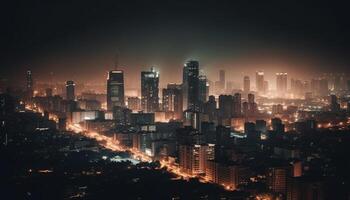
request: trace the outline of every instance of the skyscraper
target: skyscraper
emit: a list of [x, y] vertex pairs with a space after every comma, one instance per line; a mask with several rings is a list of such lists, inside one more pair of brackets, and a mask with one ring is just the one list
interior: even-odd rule
[[66, 99], [69, 100], [75, 100], [75, 85], [74, 81], [70, 80], [68, 81], [66, 81]]
[[257, 92], [261, 94], [264, 93], [264, 72], [262, 71], [257, 71], [256, 74], [256, 88]]
[[250, 92], [250, 80], [249, 76], [244, 76], [243, 83], [243, 91], [246, 93]]
[[187, 62], [186, 62], [183, 69], [183, 97], [184, 109], [187, 109], [198, 110], [199, 106], [199, 62], [197, 61], [191, 60]]
[[113, 107], [117, 106], [122, 107], [124, 107], [124, 80], [123, 71], [119, 70], [113, 70], [108, 73], [107, 84], [107, 108], [109, 111], [113, 111]]
[[280, 95], [285, 95], [285, 94], [287, 91], [287, 73], [281, 72], [283, 73], [276, 73], [276, 85], [277, 93]]
[[183, 99], [182, 98], [182, 93], [181, 86], [176, 84], [168, 84], [167, 88], [164, 88], [163, 91], [162, 95], [163, 99], [162, 104], [163, 102], [163, 110], [166, 112], [172, 112], [175, 114], [173, 115], [175, 119], [181, 119], [182, 117], [182, 107], [183, 109], [182, 103]]
[[207, 101], [208, 100], [209, 92], [209, 84], [208, 84], [206, 76], [202, 75], [200, 75], [199, 78], [199, 100], [201, 104]]
[[148, 113], [158, 111], [159, 109], [159, 72], [155, 71], [155, 70], [152, 66], [150, 71], [142, 71], [141, 74], [141, 108], [143, 111]]

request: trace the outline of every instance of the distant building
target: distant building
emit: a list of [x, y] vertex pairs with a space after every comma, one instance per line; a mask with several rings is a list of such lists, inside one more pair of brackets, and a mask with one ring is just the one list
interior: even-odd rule
[[150, 71], [142, 71], [141, 74], [141, 108], [144, 112], [148, 113], [155, 112], [159, 110], [159, 72], [155, 71], [156, 70], [152, 67]]
[[209, 93], [209, 84], [208, 84], [206, 76], [201, 75], [200, 77], [199, 75], [199, 100], [200, 104], [201, 104], [205, 103], [208, 99]]
[[282, 96], [286, 94], [287, 90], [287, 73], [281, 72], [283, 73], [276, 73], [276, 85], [277, 93]]
[[182, 85], [183, 93], [183, 110], [190, 109], [194, 110], [198, 110], [199, 108], [199, 62], [197, 61], [192, 60], [187, 62], [186, 62], [183, 69], [183, 81]]
[[259, 94], [263, 94], [264, 92], [264, 72], [262, 71], [257, 71], [256, 74], [256, 89]]
[[73, 100], [74, 102], [75, 98], [75, 85], [74, 81], [70, 80], [66, 82], [66, 99], [69, 100]]
[[109, 111], [113, 111], [113, 108], [116, 106], [123, 107], [125, 106], [124, 101], [124, 76], [123, 71], [119, 70], [113, 70], [108, 73], [107, 84], [107, 110]]
[[244, 76], [243, 83], [243, 91], [246, 93], [250, 92], [250, 80], [249, 76]]

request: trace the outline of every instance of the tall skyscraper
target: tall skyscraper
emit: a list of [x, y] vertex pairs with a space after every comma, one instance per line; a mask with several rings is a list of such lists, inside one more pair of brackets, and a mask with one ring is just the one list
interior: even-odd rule
[[123, 71], [121, 70], [113, 70], [108, 73], [107, 84], [107, 107], [108, 111], [113, 111], [113, 108], [116, 106], [120, 107], [124, 107], [124, 80]]
[[163, 99], [162, 104], [163, 102], [163, 110], [166, 112], [173, 112], [174, 114], [174, 119], [181, 119], [182, 117], [183, 110], [182, 101], [183, 101], [182, 94], [181, 86], [176, 84], [168, 84], [167, 88], [164, 88], [163, 91], [162, 95]]
[[187, 109], [198, 110], [199, 106], [199, 62], [197, 61], [191, 60], [187, 62], [186, 62], [184, 67], [183, 70], [183, 99], [184, 107], [185, 111]]
[[70, 80], [68, 81], [66, 81], [66, 99], [69, 100], [75, 100], [75, 85], [74, 81]]
[[141, 108], [144, 112], [148, 113], [155, 112], [159, 110], [159, 72], [155, 71], [156, 70], [152, 67], [150, 71], [142, 71], [141, 74]]
[[276, 85], [277, 93], [280, 95], [285, 95], [285, 94], [287, 91], [287, 73], [281, 72], [283, 73], [276, 73]]
[[243, 91], [246, 93], [250, 92], [250, 80], [249, 76], [244, 76], [243, 83]]
[[206, 76], [202, 75], [200, 75], [199, 78], [199, 100], [201, 104], [207, 101], [208, 100], [209, 92], [209, 84], [208, 84]]
[[264, 72], [262, 71], [257, 71], [256, 74], [256, 88], [257, 92], [261, 94], [264, 93]]
[[33, 97], [33, 89], [34, 91], [33, 86], [34, 84], [33, 83], [32, 72], [29, 68], [26, 73], [26, 87], [27, 97], [29, 98]]

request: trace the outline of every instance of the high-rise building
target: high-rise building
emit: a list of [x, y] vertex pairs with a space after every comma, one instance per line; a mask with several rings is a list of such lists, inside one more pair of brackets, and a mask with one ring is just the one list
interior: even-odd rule
[[34, 83], [33, 84], [32, 72], [29, 68], [26, 73], [26, 90], [28, 98], [34, 97], [33, 96], [33, 89], [34, 91], [33, 87]]
[[280, 95], [285, 95], [285, 94], [287, 91], [287, 73], [283, 73], [284, 72], [280, 73], [276, 73], [276, 85], [277, 93]]
[[155, 71], [156, 70], [152, 67], [150, 71], [142, 71], [141, 74], [141, 109], [145, 112], [149, 113], [151, 112], [155, 112], [159, 110], [159, 72]]
[[287, 185], [287, 179], [288, 175], [287, 170], [285, 167], [271, 167], [268, 169], [267, 178], [267, 184], [270, 190], [274, 192], [279, 193], [285, 194], [286, 193]]
[[108, 73], [107, 84], [107, 107], [108, 111], [113, 111], [113, 107], [117, 106], [122, 107], [124, 107], [124, 76], [123, 71], [119, 70], [113, 70]]
[[243, 83], [243, 91], [246, 93], [250, 92], [250, 80], [249, 76], [244, 76]]
[[202, 104], [208, 100], [209, 92], [209, 84], [208, 84], [206, 76], [200, 75], [199, 78], [199, 102]]
[[74, 81], [70, 80], [68, 81], [66, 81], [66, 99], [69, 100], [75, 100], [75, 85]]
[[264, 72], [262, 71], [257, 71], [256, 74], [256, 88], [257, 92], [261, 94], [264, 93]]
[[188, 109], [197, 110], [199, 109], [199, 62], [197, 61], [192, 60], [187, 62], [186, 62], [183, 69], [183, 85], [182, 83], [183, 89], [183, 104], [184, 110]]
[[174, 119], [181, 119], [182, 117], [183, 105], [182, 100], [183, 102], [182, 94], [181, 85], [173, 84], [168, 84], [167, 88], [164, 88], [163, 91], [162, 96], [163, 110], [166, 112], [173, 112]]
[[206, 165], [208, 160], [214, 160], [215, 158], [215, 145], [213, 144], [191, 144], [189, 145], [180, 145], [179, 148], [179, 161], [180, 169], [186, 173], [193, 175], [205, 173], [206, 169]]
[[216, 119], [216, 102], [215, 97], [211, 95], [210, 97], [209, 95], [209, 99], [204, 105], [204, 113], [208, 115], [209, 117], [209, 121], [212, 122]]

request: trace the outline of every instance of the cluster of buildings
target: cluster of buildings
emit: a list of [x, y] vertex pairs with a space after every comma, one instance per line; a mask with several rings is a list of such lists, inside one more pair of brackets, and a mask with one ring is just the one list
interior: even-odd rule
[[[53, 95], [52, 88], [47, 88], [42, 96], [34, 94], [32, 72], [28, 70], [26, 88], [23, 100], [26, 108], [41, 112], [50, 119], [56, 122], [58, 130], [66, 130], [68, 125], [78, 124], [88, 131], [95, 132], [112, 137], [122, 146], [142, 153], [155, 160], [167, 162], [188, 176], [198, 177], [202, 180], [219, 184], [230, 190], [245, 190], [257, 195], [262, 192], [266, 192], [289, 199], [310, 199], [324, 199], [326, 182], [314, 177], [321, 173], [333, 173], [334, 167], [323, 161], [330, 158], [318, 151], [318, 146], [312, 141], [299, 142], [302, 138], [310, 134], [318, 135], [320, 131], [337, 131], [348, 130], [350, 105], [347, 90], [342, 85], [344, 79], [333, 78], [334, 88], [330, 88], [327, 79], [314, 79], [310, 82], [292, 79], [290, 91], [287, 86], [287, 73], [276, 73], [277, 98], [267, 98], [269, 87], [262, 71], [256, 72], [256, 89], [252, 90], [249, 76], [244, 76], [242, 90], [233, 90], [225, 79], [225, 71], [219, 71], [219, 80], [214, 83], [214, 92], [220, 95], [210, 95], [211, 82], [203, 75], [199, 73], [199, 61], [190, 60], [183, 66], [183, 78], [181, 84], [169, 84], [161, 90], [159, 86], [160, 73], [153, 68], [141, 72], [141, 97], [125, 97], [124, 71], [116, 69], [108, 72], [106, 94], [83, 93], [78, 96], [75, 91], [75, 82], [71, 80], [66, 82], [66, 96]], [[302, 99], [288, 98], [288, 94], [305, 95]]]

